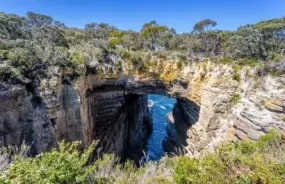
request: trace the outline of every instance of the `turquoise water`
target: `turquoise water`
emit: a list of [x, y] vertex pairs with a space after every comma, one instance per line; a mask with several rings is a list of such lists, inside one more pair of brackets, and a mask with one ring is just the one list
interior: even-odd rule
[[175, 103], [176, 103], [176, 99], [160, 95], [148, 95], [148, 100], [149, 100], [153, 101], [154, 105], [152, 105], [154, 106], [149, 108], [153, 118], [153, 131], [148, 141], [147, 148], [147, 159], [155, 161], [160, 159], [164, 154], [162, 146], [162, 142], [166, 136], [167, 135], [166, 128], [168, 124], [168, 122], [166, 118], [167, 113], [171, 112]]

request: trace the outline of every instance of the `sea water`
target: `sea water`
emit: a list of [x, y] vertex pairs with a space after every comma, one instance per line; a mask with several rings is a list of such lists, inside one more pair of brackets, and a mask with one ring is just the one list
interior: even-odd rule
[[166, 136], [167, 135], [166, 128], [168, 126], [168, 122], [166, 118], [167, 113], [171, 112], [175, 103], [176, 103], [176, 99], [167, 97], [167, 96], [158, 95], [154, 95], [150, 94], [147, 99], [153, 102], [153, 106], [149, 108], [151, 115], [152, 113], [153, 121], [153, 131], [149, 138], [147, 145], [146, 154], [147, 160], [151, 160], [156, 161], [160, 159], [164, 154], [162, 143]]

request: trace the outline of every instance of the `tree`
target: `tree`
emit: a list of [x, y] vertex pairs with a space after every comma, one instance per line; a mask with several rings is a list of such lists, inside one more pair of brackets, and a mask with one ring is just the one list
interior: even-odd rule
[[205, 54], [207, 54], [214, 55], [215, 53], [220, 51], [221, 44], [219, 36], [220, 32], [221, 31], [210, 31], [206, 32], [202, 32], [201, 35], [203, 46], [203, 47]]
[[230, 53], [232, 53], [234, 57], [241, 57], [254, 58], [263, 59], [267, 56], [266, 51], [264, 46], [264, 42], [263, 35], [260, 30], [256, 29], [255, 29], [251, 26], [247, 26], [243, 27], [240, 27], [237, 31], [235, 35], [230, 38], [229, 43], [229, 47]]
[[209, 19], [204, 19], [206, 20], [202, 20], [195, 24], [193, 28], [195, 30], [193, 31], [199, 32], [203, 32], [209, 30], [217, 25], [217, 22], [213, 20]]
[[158, 43], [158, 44], [162, 46], [166, 49], [169, 49], [170, 47], [170, 42], [172, 38], [176, 35], [176, 30], [173, 28], [167, 28], [167, 29], [159, 34]]
[[12, 14], [10, 14], [0, 13], [0, 38], [3, 39], [12, 39], [12, 40], [25, 38], [29, 35], [27, 35], [27, 31], [24, 28], [25, 18]]
[[266, 50], [269, 51], [273, 52], [275, 51], [276, 52], [277, 50], [281, 52], [285, 47], [285, 17], [283, 17], [281, 18], [274, 19], [263, 21], [261, 21], [254, 25], [252, 26], [256, 29], [259, 29], [262, 33], [264, 38]]
[[110, 33], [110, 38], [109, 42], [112, 47], [115, 47], [117, 45], [121, 45], [123, 43], [123, 39], [122, 39], [124, 35], [124, 32], [119, 30], [114, 30], [114, 31]]
[[111, 32], [114, 32], [112, 31], [117, 30], [117, 28], [106, 23], [96, 23], [92, 22], [85, 25], [85, 29], [88, 33], [89, 37], [94, 38], [96, 38], [108, 40], [109, 37]]
[[124, 34], [122, 38], [123, 39], [123, 43], [124, 47], [128, 48], [129, 50], [132, 49], [136, 50], [141, 49], [143, 48], [144, 38], [137, 32], [130, 30], [126, 31], [124, 31]]
[[48, 26], [52, 24], [53, 20], [53, 18], [49, 16], [41, 14], [39, 14], [32, 12], [28, 12], [27, 15], [27, 22], [29, 26], [35, 27], [39, 27]]
[[54, 21], [54, 26], [63, 28], [67, 28], [65, 24], [59, 21]]
[[156, 21], [151, 21], [151, 22], [144, 24], [141, 30], [141, 33], [144, 37], [152, 39], [151, 40], [151, 48], [154, 49], [155, 49], [156, 43], [157, 45], [157, 40], [159, 36], [159, 33], [161, 33], [167, 30], [167, 27], [165, 26], [158, 25]]

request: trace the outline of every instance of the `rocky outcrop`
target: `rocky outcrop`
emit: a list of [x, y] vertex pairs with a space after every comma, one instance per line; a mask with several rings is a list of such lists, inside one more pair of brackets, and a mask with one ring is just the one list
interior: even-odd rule
[[169, 119], [169, 125], [167, 129], [167, 133], [168, 135], [164, 141], [163, 140], [163, 145], [164, 151], [173, 156], [174, 155], [182, 154], [187, 153], [187, 149], [186, 151], [188, 145], [186, 141], [188, 137], [187, 131], [197, 122], [199, 118], [200, 108], [198, 105], [191, 101], [186, 98], [182, 98], [180, 96], [177, 100], [176, 104], [174, 105], [173, 112], [167, 115], [168, 121]]
[[[142, 89], [146, 89], [147, 85], [130, 81], [127, 79], [111, 79], [107, 80], [96, 80], [84, 100], [85, 108], [90, 116], [90, 119], [84, 121], [86, 142], [89, 144], [94, 140], [98, 140], [99, 142], [90, 159], [91, 162], [103, 153], [114, 153], [124, 159], [127, 158], [139, 162], [142, 156], [149, 135], [151, 131], [152, 125], [151, 117], [148, 110], [146, 92], [144, 94]], [[153, 85], [149, 84], [149, 89], [155, 89]]]
[[76, 90], [73, 83], [72, 83], [68, 73], [65, 72], [56, 67], [52, 67], [48, 69], [47, 76], [41, 80], [38, 90], [42, 98], [48, 109], [48, 115], [52, 123], [56, 133], [57, 140], [74, 141], [81, 141], [84, 147], [84, 136], [83, 125], [82, 121], [80, 100], [79, 93], [85, 90], [80, 91]]
[[143, 151], [145, 147], [147, 139], [150, 133], [152, 125], [151, 117], [148, 110], [147, 103], [147, 99], [146, 95], [127, 95], [122, 92], [124, 91], [115, 91], [111, 92], [95, 92], [88, 98], [92, 98], [91, 103], [91, 108], [92, 124], [88, 125], [91, 130], [90, 140], [100, 140], [90, 159], [92, 161], [103, 153], [112, 153], [123, 158], [127, 158], [139, 162], [139, 161], [143, 155]]
[[233, 77], [234, 69], [225, 65], [217, 65], [210, 62], [202, 62], [186, 67], [177, 80], [167, 82], [156, 79], [150, 80], [137, 77], [124, 77], [100, 79], [96, 76], [85, 76], [72, 80], [69, 72], [53, 67], [48, 68], [46, 76], [34, 85], [30, 81], [23, 85], [1, 86], [0, 97], [1, 101], [0, 114], [0, 131], [1, 145], [20, 145], [24, 141], [32, 146], [31, 153], [36, 153], [47, 150], [56, 145], [58, 140], [75, 141], [82, 140], [82, 147], [90, 145], [96, 139], [98, 144], [91, 157], [90, 162], [103, 153], [114, 153], [123, 158], [127, 158], [137, 161], [141, 158], [151, 127], [151, 118], [148, 112], [146, 94], [151, 93], [173, 96], [177, 98], [172, 114], [173, 120], [168, 129], [168, 135], [163, 144], [164, 149], [172, 155], [179, 154], [186, 154], [190, 156], [198, 156], [225, 141], [240, 139], [256, 139], [272, 128], [285, 129], [284, 123], [285, 119], [285, 102], [284, 76], [279, 77], [259, 76], [256, 80], [257, 71], [246, 67], [239, 73], [239, 79]]
[[0, 85], [0, 102], [1, 100], [0, 109], [0, 146], [5, 146], [9, 145], [16, 146], [20, 146], [24, 143], [30, 146], [29, 154], [36, 154], [48, 150], [57, 145], [57, 141], [53, 127], [51, 122], [48, 116], [46, 107], [39, 96], [35, 93], [35, 89], [33, 89], [31, 83], [25, 87], [21, 86], [10, 86]]
[[[189, 81], [188, 88], [186, 92], [179, 94], [185, 98], [193, 101], [195, 105], [201, 106], [198, 118], [194, 124], [192, 119], [182, 119], [186, 116], [178, 113], [173, 113], [173, 126], [176, 131], [169, 131], [168, 142], [173, 143], [165, 150], [171, 153], [175, 152], [182, 153], [192, 156], [197, 157], [207, 151], [211, 151], [216, 146], [226, 141], [230, 141], [240, 139], [244, 140], [249, 139], [256, 140], [271, 129], [285, 129], [285, 115], [284, 106], [285, 98], [284, 77], [259, 76], [256, 80], [257, 71], [251, 68], [246, 67], [239, 72], [240, 80], [238, 81], [232, 77], [233, 71], [230, 67], [222, 65], [217, 65], [209, 62], [195, 65], [190, 69], [186, 68], [185, 77], [188, 77]], [[190, 111], [195, 111], [192, 106], [188, 106]], [[177, 152], [177, 142], [180, 146]], [[178, 108], [176, 104], [174, 111]]]

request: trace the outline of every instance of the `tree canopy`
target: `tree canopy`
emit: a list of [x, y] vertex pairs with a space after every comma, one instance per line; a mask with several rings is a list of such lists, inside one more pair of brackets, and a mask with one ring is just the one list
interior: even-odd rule
[[175, 29], [160, 24], [155, 21], [151, 21], [142, 25], [141, 31], [137, 32], [132, 30], [121, 30], [114, 26], [106, 23], [99, 23], [93, 22], [85, 24], [85, 29], [71, 28], [56, 20], [49, 16], [32, 12], [28, 12], [26, 16], [20, 16], [13, 14], [7, 14], [3, 12], [0, 15], [0, 61], [6, 63], [4, 69], [0, 71], [0, 76], [10, 76], [24, 74], [29, 76], [31, 67], [36, 66], [40, 63], [45, 63], [51, 65], [68, 66], [78, 70], [77, 63], [90, 63], [98, 65], [109, 64], [104, 61], [109, 61], [109, 53], [118, 53], [125, 58], [136, 60], [142, 60], [140, 55], [131, 57], [129, 53], [121, 50], [136, 51], [146, 51], [157, 49], [167, 51], [178, 51], [190, 57], [197, 55], [208, 56], [224, 56], [236, 59], [241, 58], [256, 59], [266, 61], [285, 53], [285, 17], [262, 21], [255, 24], [242, 26], [235, 31], [230, 31], [214, 30], [213, 28], [217, 25], [216, 21], [210, 19], [202, 20], [195, 24], [192, 32], [177, 34]]
[[204, 19], [206, 20], [202, 20], [196, 23], [193, 28], [194, 31], [201, 32], [209, 30], [217, 25], [217, 22], [213, 20], [209, 19]]

